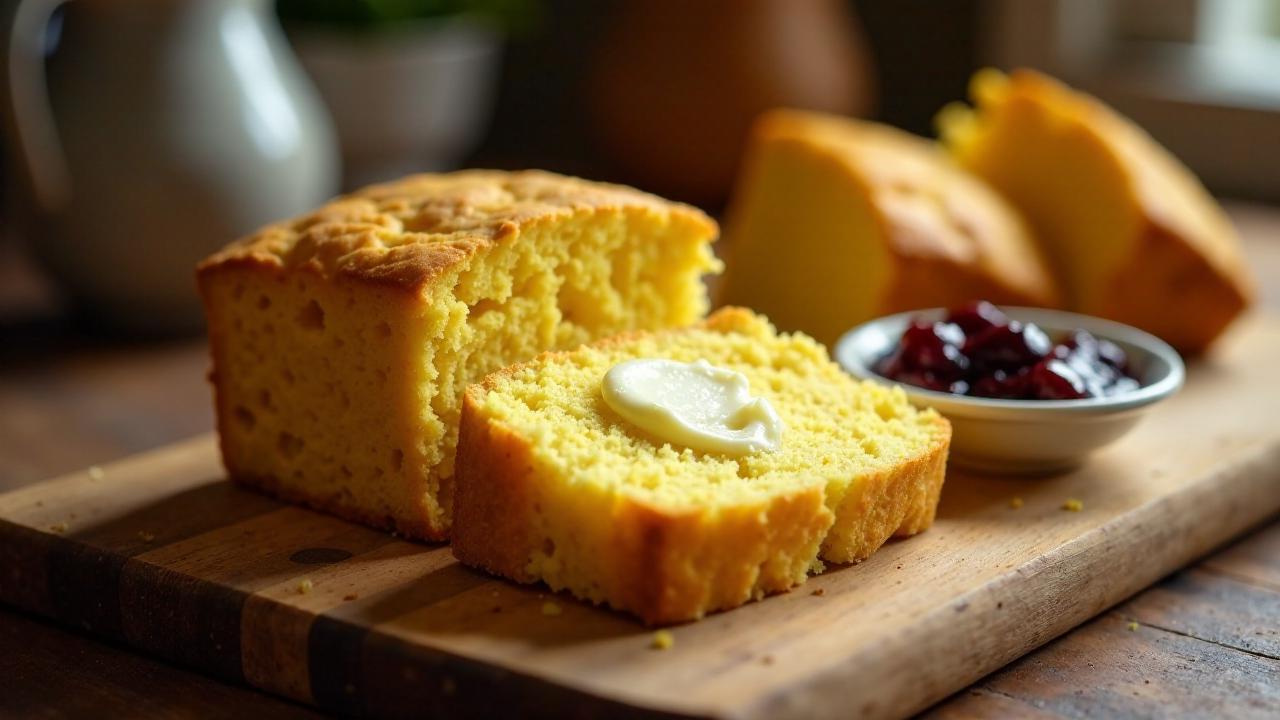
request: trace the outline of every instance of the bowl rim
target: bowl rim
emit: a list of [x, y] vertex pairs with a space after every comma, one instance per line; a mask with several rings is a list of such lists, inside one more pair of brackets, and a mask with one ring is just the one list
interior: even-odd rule
[[1163, 376], [1135, 391], [1108, 397], [1059, 400], [1039, 400], [983, 398], [931, 390], [890, 379], [875, 372], [871, 365], [877, 358], [869, 358], [859, 351], [859, 340], [867, 333], [878, 331], [891, 336], [884, 328], [909, 322], [912, 317], [945, 314], [948, 308], [937, 307], [908, 311], [880, 317], [861, 324], [844, 333], [833, 347], [833, 355], [840, 366], [856, 377], [901, 387], [909, 396], [944, 413], [960, 411], [970, 416], [1007, 417], [1012, 414], [1029, 419], [1029, 415], [1089, 415], [1112, 414], [1135, 410], [1159, 401], [1176, 393], [1185, 382], [1185, 365], [1179, 353], [1167, 343], [1153, 335], [1132, 326], [1099, 317], [1055, 309], [999, 305], [1000, 309], [1012, 319], [1034, 323], [1051, 332], [1083, 328], [1098, 337], [1131, 346], [1163, 362], [1167, 370]]

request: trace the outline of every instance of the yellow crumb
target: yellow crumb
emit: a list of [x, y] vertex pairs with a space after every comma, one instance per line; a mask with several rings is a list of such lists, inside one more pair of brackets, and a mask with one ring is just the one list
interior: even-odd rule
[[146, 543], [150, 543], [154, 541], [156, 536], [153, 533], [145, 531], [138, 531], [137, 536], [142, 542]]
[[68, 526], [65, 522], [53, 523], [49, 528], [51, 532], [60, 534], [64, 533], [68, 530]]
[[672, 633], [667, 630], [658, 630], [653, 634], [651, 644], [651, 649], [662, 650], [666, 650], [674, 646], [675, 639]]
[[1024, 500], [1020, 497], [1014, 497], [1009, 500], [1009, 507], [1013, 509], [1020, 509], [1024, 504]]
[[1074, 512], [1079, 512], [1083, 510], [1084, 506], [1083, 502], [1080, 499], [1070, 498], [1063, 503], [1062, 508], [1064, 510]]
[[562, 609], [560, 605], [551, 601], [543, 602], [542, 609], [542, 614], [548, 616], [557, 616], [562, 613]]
[[309, 594], [312, 590], [314, 586], [313, 583], [310, 579], [304, 579], [299, 582], [297, 590], [301, 594]]
[[1139, 623], [1135, 621], [1131, 621], [1127, 624], [1127, 628], [1130, 632], [1135, 631], [1139, 628]]
[[825, 595], [825, 588], [818, 588], [814, 590], [810, 593], [814, 596], [821, 596]]
[[101, 467], [95, 465], [88, 467], [87, 472], [89, 478], [96, 481], [101, 480], [104, 476], [104, 472]]

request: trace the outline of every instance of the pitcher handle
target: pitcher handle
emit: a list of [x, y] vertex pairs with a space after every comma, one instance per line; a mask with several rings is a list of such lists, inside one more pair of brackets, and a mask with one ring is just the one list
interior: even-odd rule
[[3, 116], [12, 155], [20, 168], [25, 168], [36, 203], [46, 212], [60, 209], [67, 201], [70, 191], [68, 167], [57, 133], [47, 89], [44, 62], [44, 44], [46, 28], [54, 12], [64, 0], [21, 0], [15, 3], [4, 3], [6, 9], [0, 17], [0, 55], [6, 62], [6, 70], [0, 73], [0, 90], [3, 94]]

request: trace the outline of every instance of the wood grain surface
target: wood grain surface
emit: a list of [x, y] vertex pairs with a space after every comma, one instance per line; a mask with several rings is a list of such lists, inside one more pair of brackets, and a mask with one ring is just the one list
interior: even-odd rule
[[1274, 526], [1239, 543], [1195, 567], [1179, 573], [1035, 653], [1017, 661], [923, 715], [930, 720], [979, 717], [1125, 717], [1276, 718], [1280, 713], [1280, 583], [1280, 527]]
[[[833, 570], [794, 592], [674, 629], [675, 648], [650, 650], [651, 632], [620, 615], [534, 588], [510, 585], [457, 566], [446, 548], [412, 544], [240, 490], [224, 481], [209, 437], [0, 496], [0, 595], [9, 603], [224, 679], [241, 681], [327, 709], [392, 717], [435, 711], [468, 714], [515, 709], [546, 716], [627, 714], [732, 717], [891, 717], [918, 710], [1065, 632], [1280, 509], [1280, 426], [1274, 421], [1280, 387], [1269, 378], [1280, 343], [1280, 320], [1255, 316], [1210, 359], [1193, 367], [1189, 386], [1121, 442], [1075, 473], [1036, 481], [953, 475], [948, 481], [937, 527], [920, 537], [890, 544], [865, 564]], [[1204, 646], [1244, 648], [1251, 666], [1234, 664], [1220, 694], [1274, 700], [1275, 638], [1244, 633], [1248, 618], [1274, 610], [1275, 570], [1264, 552], [1252, 566], [1244, 558], [1219, 571], [1209, 565], [1095, 621], [1151, 640], [1139, 654], [1159, 659]], [[1018, 677], [1034, 676], [1044, 697], [1046, 679], [1015, 664], [963, 700], [1060, 713], [1070, 702], [1040, 706], [1019, 700]], [[1076, 633], [1063, 640], [1063, 662], [1103, 653], [1106, 636]], [[1151, 697], [1192, 693], [1179, 673], [1152, 677]], [[1212, 597], [1234, 591], [1235, 617], [1216, 612]], [[1151, 630], [1175, 617], [1195, 630]], [[1084, 501], [1080, 513], [1061, 509], [1068, 497]], [[1226, 673], [1204, 654], [1204, 672]], [[1196, 702], [1212, 704], [1222, 699], [1198, 694]]]

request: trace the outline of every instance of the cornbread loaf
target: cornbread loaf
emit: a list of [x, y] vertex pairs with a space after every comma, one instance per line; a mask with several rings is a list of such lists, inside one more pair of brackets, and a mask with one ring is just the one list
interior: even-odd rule
[[[683, 621], [796, 586], [825, 561], [847, 563], [867, 558], [891, 536], [915, 534], [931, 526], [943, 481], [951, 426], [937, 413], [911, 408], [901, 390], [853, 380], [828, 359], [825, 349], [806, 335], [778, 335], [768, 321], [743, 309], [726, 307], [693, 328], [623, 335], [567, 352], [550, 353], [493, 374], [466, 391], [456, 481], [453, 552], [463, 562], [521, 582], [544, 581], [549, 587], [634, 613], [650, 624]], [[602, 397], [601, 378], [618, 362], [637, 358], [663, 358], [684, 362], [700, 360], [746, 375], [752, 395], [768, 399], [786, 425], [780, 449], [735, 457], [674, 446], [643, 433], [613, 412]]]
[[1060, 302], [1056, 284], [1021, 219], [995, 192], [962, 171], [930, 142], [883, 125], [806, 112], [779, 110], [762, 115], [754, 127], [726, 225], [727, 265], [718, 300], [722, 303], [748, 305], [768, 315], [784, 330], [801, 330], [829, 345], [853, 325], [883, 314], [933, 306], [952, 306], [979, 299], [1014, 305], [1053, 306]]
[[302, 217], [270, 226], [203, 261], [197, 276], [207, 312], [221, 451], [229, 474], [243, 483], [344, 517], [425, 539], [445, 539], [449, 528], [457, 426], [463, 389], [492, 371], [550, 348], [568, 348], [619, 331], [685, 325], [703, 317], [707, 305], [700, 275], [718, 268], [709, 248], [717, 227], [701, 212], [630, 189], [535, 172], [471, 171], [440, 175], [421, 175], [355, 192]]
[[1252, 293], [1235, 231], [1224, 213], [1190, 171], [1138, 127], [1098, 101], [1032, 71], [1017, 71], [1009, 77], [991, 69], [974, 76], [970, 91], [977, 110], [950, 105], [938, 118], [943, 140], [958, 162], [990, 183], [1024, 214], [1058, 271], [1072, 309], [1132, 324], [1158, 335], [1183, 351], [1204, 350], [1248, 304]]

